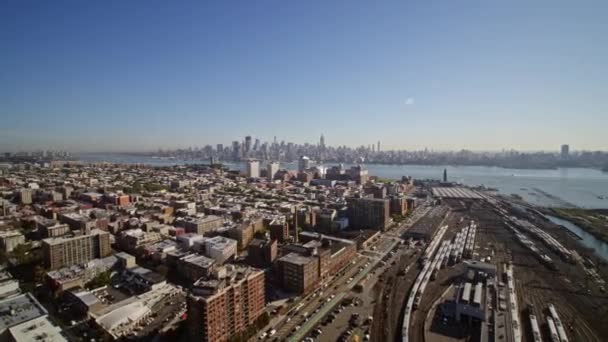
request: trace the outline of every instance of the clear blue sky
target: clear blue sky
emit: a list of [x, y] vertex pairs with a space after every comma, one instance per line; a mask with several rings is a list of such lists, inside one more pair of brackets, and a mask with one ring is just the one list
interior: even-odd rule
[[75, 151], [155, 150], [159, 147], [200, 146], [239, 139], [248, 134], [267, 140], [277, 138], [297, 142], [316, 142], [323, 132], [329, 145], [359, 145], [382, 141], [383, 148], [487, 149], [557, 149], [560, 143], [569, 143], [575, 149], [608, 149], [608, 1], [292, 1], [52, 1], [6, 0], [0, 6], [0, 150], [22, 150], [40, 148], [63, 148]]

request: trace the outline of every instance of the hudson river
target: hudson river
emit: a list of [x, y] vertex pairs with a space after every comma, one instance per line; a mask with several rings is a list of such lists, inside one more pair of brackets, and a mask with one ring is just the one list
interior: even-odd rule
[[[416, 179], [440, 179], [443, 174], [443, 169], [447, 169], [449, 180], [472, 186], [481, 185], [498, 189], [501, 194], [518, 194], [530, 203], [545, 206], [566, 206], [571, 205], [586, 208], [608, 208], [608, 173], [593, 169], [567, 168], [552, 170], [522, 169], [508, 169], [497, 167], [469, 166], [443, 166], [370, 164], [364, 166], [369, 170], [369, 174], [385, 178], [398, 179], [405, 175], [411, 176]], [[165, 166], [181, 164], [207, 163], [207, 161], [183, 161], [172, 159], [161, 159], [143, 156], [120, 154], [88, 154], [80, 156], [80, 160], [87, 162], [104, 162], [134, 164], [146, 164], [156, 166]], [[232, 169], [244, 170], [244, 164], [227, 162], [224, 164]], [[297, 163], [282, 163], [280, 168], [297, 169]], [[346, 163], [344, 167], [351, 167]], [[326, 166], [336, 165], [330, 163]]]

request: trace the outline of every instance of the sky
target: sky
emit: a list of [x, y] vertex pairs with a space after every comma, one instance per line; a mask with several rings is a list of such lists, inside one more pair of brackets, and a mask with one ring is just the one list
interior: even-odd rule
[[0, 5], [0, 151], [59, 149], [71, 151], [142, 151], [230, 142], [251, 135], [264, 141], [279, 140], [316, 143], [323, 132], [327, 145], [365, 146], [381, 140], [383, 149], [492, 150], [511, 148], [522, 150], [556, 150], [565, 142], [574, 150], [608, 150], [608, 1], [599, 1], [219, 1], [60, 1], [4, 0]]

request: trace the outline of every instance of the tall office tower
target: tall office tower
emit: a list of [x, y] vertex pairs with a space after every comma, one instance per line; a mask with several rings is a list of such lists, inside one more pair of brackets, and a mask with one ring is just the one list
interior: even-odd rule
[[194, 284], [187, 298], [187, 317], [186, 324], [190, 341], [212, 342], [219, 341], [227, 341], [238, 333], [243, 331], [254, 324], [264, 311], [265, 303], [265, 277], [264, 272], [256, 269], [239, 265], [226, 265], [216, 272], [213, 279], [202, 278]]
[[377, 147], [376, 151], [379, 152], [380, 152], [380, 141], [377, 142]]
[[323, 150], [325, 149], [325, 139], [323, 133], [320, 138], [320, 143], [319, 145], [322, 151]]
[[269, 181], [271, 181], [275, 178], [274, 177], [279, 170], [279, 163], [274, 161], [272, 161], [268, 163], [267, 168], [267, 176]]
[[216, 146], [216, 150], [217, 154], [222, 154], [223, 152], [223, 144], [217, 144]]
[[260, 175], [259, 164], [261, 163], [257, 160], [248, 160], [247, 163], [247, 176], [249, 177], [258, 178]]
[[250, 136], [246, 136], [245, 139], [245, 153], [249, 153], [251, 151], [252, 147], [252, 137]]
[[233, 141], [232, 146], [232, 152], [233, 160], [237, 161], [238, 160], [240, 159], [240, 153], [241, 155], [240, 146], [241, 146], [239, 142], [237, 141]]
[[561, 156], [563, 159], [567, 159], [569, 156], [569, 145], [567, 144], [565, 144], [561, 146]]
[[447, 169], [444, 169], [443, 176], [443, 181], [444, 183], [448, 181], [447, 174]]
[[110, 239], [110, 233], [96, 229], [89, 234], [81, 235], [67, 238], [63, 237], [58, 237], [43, 239], [42, 244], [43, 255], [46, 266], [50, 269], [55, 269], [63, 267], [68, 267], [77, 264], [85, 263], [93, 259], [106, 257], [111, 254]]
[[258, 151], [260, 147], [260, 140], [256, 138], [255, 141], [254, 146], [253, 144], [253, 149], [254, 151]]
[[298, 169], [299, 171], [303, 171], [309, 168], [310, 168], [310, 160], [308, 157], [304, 156], [300, 156], [298, 165]]

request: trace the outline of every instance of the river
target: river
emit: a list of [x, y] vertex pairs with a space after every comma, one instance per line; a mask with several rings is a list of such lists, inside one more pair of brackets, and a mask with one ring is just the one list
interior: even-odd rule
[[598, 239], [593, 235], [587, 232], [583, 229], [575, 224], [567, 220], [562, 219], [554, 216], [549, 215], [545, 215], [548, 219], [554, 223], [562, 226], [580, 237], [581, 237], [581, 243], [586, 247], [594, 249], [596, 255], [600, 256], [604, 260], [608, 261], [608, 243], [602, 241]]
[[[608, 208], [608, 173], [593, 169], [575, 168], [565, 168], [545, 170], [531, 169], [508, 169], [497, 167], [473, 166], [440, 166], [368, 164], [369, 174], [385, 178], [398, 179], [405, 175], [411, 176], [416, 179], [440, 179], [443, 174], [443, 169], [447, 169], [449, 180], [472, 186], [483, 185], [498, 189], [501, 194], [518, 194], [531, 204], [549, 207], [577, 206], [583, 208]], [[166, 166], [180, 164], [206, 163], [208, 161], [185, 161], [173, 159], [162, 159], [137, 155], [117, 154], [82, 154], [79, 159], [86, 162], [104, 162], [134, 164], [146, 164], [156, 166]], [[225, 162], [227, 166], [233, 169], [244, 170], [245, 166], [241, 163]], [[281, 163], [281, 168], [297, 169], [297, 163]], [[330, 166], [335, 164], [326, 164]]]

